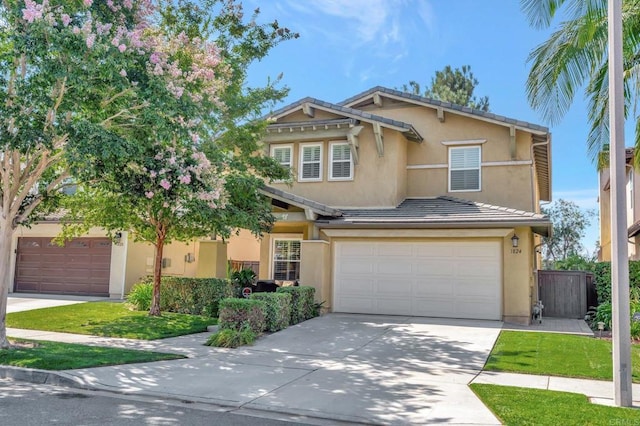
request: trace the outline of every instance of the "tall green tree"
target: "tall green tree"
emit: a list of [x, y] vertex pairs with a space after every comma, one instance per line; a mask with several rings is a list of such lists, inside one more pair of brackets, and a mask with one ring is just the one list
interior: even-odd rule
[[563, 264], [572, 259], [583, 257], [584, 246], [581, 241], [584, 237], [586, 228], [590, 225], [590, 220], [595, 214], [592, 210], [584, 211], [580, 209], [578, 205], [570, 201], [559, 199], [547, 207], [541, 208], [542, 212], [550, 217], [552, 224], [552, 233], [550, 237], [543, 237], [543, 255], [545, 262], [549, 265], [553, 265], [557, 263]]
[[247, 21], [240, 3], [229, 0], [210, 0], [199, 2], [182, 1], [161, 3], [159, 25], [142, 37], [153, 37], [153, 52], [147, 63], [132, 63], [126, 74], [136, 76], [136, 96], [147, 106], [129, 130], [120, 134], [126, 150], [116, 159], [96, 146], [80, 145], [72, 152], [74, 175], [80, 179], [82, 191], [66, 203], [73, 224], [67, 226], [67, 234], [77, 234], [92, 226], [101, 226], [109, 231], [130, 230], [136, 240], [150, 242], [155, 246], [153, 293], [150, 315], [160, 315], [160, 292], [163, 251], [166, 244], [215, 234], [227, 237], [238, 228], [248, 229], [257, 235], [270, 229], [273, 223], [270, 204], [258, 191], [267, 180], [288, 178], [287, 171], [265, 154], [260, 142], [266, 123], [258, 119], [263, 109], [286, 95], [286, 88], [276, 88], [277, 80], [262, 87], [247, 87], [247, 69], [252, 62], [262, 58], [278, 43], [297, 36], [275, 23], [257, 24], [258, 10]]
[[[561, 20], [547, 40], [533, 50], [528, 57], [531, 68], [526, 85], [527, 95], [531, 106], [542, 114], [543, 119], [553, 125], [560, 122], [571, 106], [577, 93], [583, 92], [588, 101], [588, 115], [590, 126], [587, 142], [587, 150], [595, 163], [600, 159], [599, 153], [609, 144], [608, 89], [607, 0], [521, 0], [521, 7], [533, 28], [548, 29], [557, 21]], [[640, 84], [640, 1], [626, 0], [623, 4], [623, 34], [625, 117], [636, 121], [635, 145], [640, 148], [640, 122], [636, 113]]]
[[424, 93], [422, 93], [421, 85], [415, 81], [411, 81], [407, 84], [403, 85], [402, 90], [406, 92], [456, 104], [484, 111], [489, 111], [489, 100], [487, 96], [478, 98], [473, 94], [479, 82], [474, 76], [469, 65], [464, 65], [460, 68], [453, 69], [448, 64], [443, 70], [437, 71], [431, 81], [431, 84], [425, 88]]
[[49, 209], [55, 208], [65, 181], [70, 176], [68, 146], [99, 142], [103, 149], [111, 149], [117, 158], [120, 142], [119, 132], [131, 125], [131, 119], [146, 107], [135, 95], [135, 85], [122, 72], [126, 64], [148, 54], [140, 37], [149, 25], [151, 10], [147, 0], [133, 2], [126, 0], [95, 4], [90, 0], [60, 0], [56, 2], [27, 0], [3, 0], [0, 6], [0, 138], [0, 348], [8, 348], [5, 323], [8, 292], [12, 234], [17, 227], [28, 224]]

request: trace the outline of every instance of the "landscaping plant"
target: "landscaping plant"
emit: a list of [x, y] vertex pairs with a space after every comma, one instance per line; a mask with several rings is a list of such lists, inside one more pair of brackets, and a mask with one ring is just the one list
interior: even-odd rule
[[222, 329], [210, 336], [205, 345], [211, 346], [230, 348], [236, 348], [245, 345], [252, 345], [257, 337], [257, 335], [250, 327], [246, 326], [239, 330], [233, 329]]
[[317, 310], [314, 306], [315, 287], [307, 286], [293, 286], [289, 287], [281, 287], [277, 289], [277, 292], [283, 293], [287, 293], [291, 295], [291, 306], [290, 325], [294, 325], [311, 318], [314, 317]]
[[127, 296], [127, 301], [135, 310], [140, 311], [147, 311], [150, 309], [153, 291], [153, 287], [152, 283], [142, 282], [134, 285], [131, 290]]
[[264, 302], [266, 326], [266, 331], [275, 332], [288, 327], [291, 315], [291, 302], [292, 298], [291, 294], [280, 292], [261, 292], [251, 294], [251, 299], [259, 300]]
[[254, 299], [228, 298], [220, 301], [219, 316], [218, 322], [220, 330], [227, 329], [239, 331], [247, 327], [253, 332], [258, 335], [264, 331], [266, 323], [265, 312], [265, 302]]

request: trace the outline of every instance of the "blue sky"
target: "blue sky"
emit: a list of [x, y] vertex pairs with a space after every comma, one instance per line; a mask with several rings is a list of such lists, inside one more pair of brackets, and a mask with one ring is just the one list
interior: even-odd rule
[[[277, 19], [280, 24], [300, 34], [300, 38], [283, 43], [272, 51], [268, 57], [250, 69], [250, 83], [263, 85], [269, 75], [272, 79], [283, 72], [283, 83], [291, 88], [289, 96], [279, 107], [309, 95], [330, 102], [337, 102], [377, 85], [398, 88], [412, 79], [427, 86], [436, 72], [448, 65], [459, 67], [468, 64], [479, 81], [476, 96], [489, 96], [491, 112], [550, 127], [552, 134], [552, 184], [554, 201], [561, 198], [575, 202], [583, 209], [597, 209], [598, 181], [595, 166], [588, 157], [586, 147], [588, 128], [586, 104], [581, 91], [577, 96], [574, 105], [559, 125], [551, 127], [529, 106], [524, 90], [529, 67], [526, 61], [530, 51], [545, 40], [550, 32], [530, 29], [517, 0], [253, 0], [245, 0], [244, 4], [247, 13], [259, 6], [263, 20]], [[592, 253], [598, 236], [596, 215], [583, 242]], [[632, 140], [632, 135], [627, 133], [627, 140]]]

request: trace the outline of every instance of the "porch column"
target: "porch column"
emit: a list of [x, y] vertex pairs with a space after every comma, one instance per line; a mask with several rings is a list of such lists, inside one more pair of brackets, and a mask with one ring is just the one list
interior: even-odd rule
[[212, 240], [213, 241], [199, 241], [197, 251], [195, 255], [197, 264], [196, 271], [196, 278], [227, 278], [227, 245], [225, 242]]

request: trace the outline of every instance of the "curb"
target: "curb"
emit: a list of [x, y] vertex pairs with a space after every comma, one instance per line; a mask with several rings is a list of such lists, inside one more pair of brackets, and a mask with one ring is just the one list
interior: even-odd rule
[[95, 388], [82, 383], [75, 378], [66, 374], [52, 371], [10, 366], [0, 366], [0, 378], [5, 379], [11, 379], [28, 382], [36, 384], [45, 384], [68, 387], [78, 388], [87, 390]]

